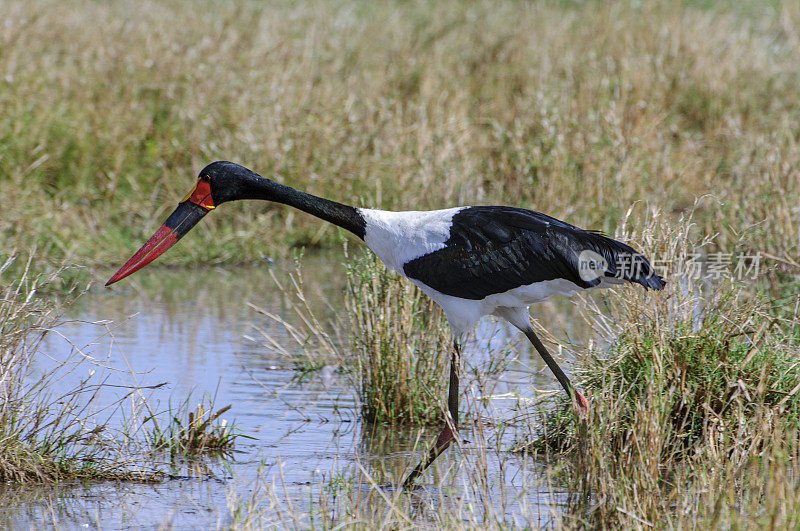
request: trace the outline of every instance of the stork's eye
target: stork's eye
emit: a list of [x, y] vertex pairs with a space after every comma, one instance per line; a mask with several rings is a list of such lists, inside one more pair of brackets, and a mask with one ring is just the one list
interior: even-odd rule
[[200, 179], [204, 182], [210, 182], [210, 177], [207, 175], [202, 175]]

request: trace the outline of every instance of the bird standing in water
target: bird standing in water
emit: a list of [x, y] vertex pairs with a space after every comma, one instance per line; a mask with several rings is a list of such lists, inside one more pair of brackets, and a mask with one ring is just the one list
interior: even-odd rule
[[646, 258], [632, 248], [597, 232], [584, 230], [538, 212], [509, 206], [467, 206], [440, 210], [396, 212], [353, 207], [308, 194], [263, 177], [242, 166], [220, 160], [209, 165], [200, 172], [196, 185], [157, 231], [105, 285], [111, 285], [150, 263], [172, 246], [208, 213], [224, 202], [246, 199], [268, 200], [289, 205], [348, 230], [360, 238], [388, 268], [406, 277], [441, 306], [455, 335], [451, 356], [448, 396], [449, 417], [429, 454], [406, 477], [403, 486], [410, 487], [421, 473], [455, 440], [458, 429], [460, 338], [483, 316], [494, 315], [505, 319], [522, 331], [535, 347], [582, 415], [588, 411], [588, 401], [572, 384], [534, 332], [530, 324], [528, 306], [556, 294], [570, 296], [580, 291], [627, 282], [637, 283], [647, 288], [659, 290], [666, 284], [653, 270]]

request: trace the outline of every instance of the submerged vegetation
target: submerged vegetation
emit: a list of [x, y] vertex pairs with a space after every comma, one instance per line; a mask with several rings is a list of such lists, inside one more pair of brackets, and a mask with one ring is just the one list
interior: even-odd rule
[[[167, 447], [173, 457], [210, 449], [229, 450], [239, 434], [218, 417], [229, 408], [206, 412], [200, 403], [196, 413], [188, 412], [188, 423], [181, 420], [188, 409], [187, 402], [166, 420], [161, 412], [143, 419], [142, 411], [151, 410], [143, 391], [163, 386], [120, 385], [109, 381], [108, 367], [73, 345], [70, 353], [62, 357], [52, 357], [40, 349], [45, 336], [58, 326], [59, 311], [54, 300], [40, 296], [39, 291], [47, 291], [51, 277], [28, 276], [28, 265], [23, 264], [21, 277], [9, 280], [5, 277], [19, 256], [12, 255], [0, 268], [0, 422], [0, 481], [12, 483], [50, 483], [76, 479], [156, 481], [165, 478], [165, 465], [158, 453]], [[149, 439], [141, 428], [148, 422], [156, 426]], [[158, 428], [161, 422], [166, 426], [164, 433]]]

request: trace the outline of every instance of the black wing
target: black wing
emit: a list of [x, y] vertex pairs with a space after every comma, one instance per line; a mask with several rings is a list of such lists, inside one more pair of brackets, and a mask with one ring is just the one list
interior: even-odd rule
[[[597, 232], [584, 230], [540, 213], [520, 208], [497, 206], [467, 207], [454, 215], [449, 237], [444, 248], [409, 261], [403, 267], [405, 274], [445, 294], [467, 299], [478, 300], [492, 294], [504, 292], [517, 287], [547, 280], [566, 279], [583, 288], [593, 287], [600, 283], [602, 276], [618, 278], [641, 284], [647, 288], [662, 289], [665, 283], [653, 270], [646, 258], [630, 247]], [[591, 251], [606, 268], [594, 274], [585, 270], [582, 276], [580, 267], [587, 268], [584, 251]]]

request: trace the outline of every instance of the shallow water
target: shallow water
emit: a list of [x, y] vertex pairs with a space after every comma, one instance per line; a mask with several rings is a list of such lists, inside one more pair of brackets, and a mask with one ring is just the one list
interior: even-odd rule
[[[192, 463], [177, 464], [170, 472], [177, 478], [154, 484], [104, 482], [61, 486], [57, 488], [0, 486], [0, 526], [20, 527], [52, 523], [66, 527], [109, 527], [165, 526], [182, 528], [209, 527], [231, 524], [230, 499], [246, 500], [252, 496], [265, 515], [274, 510], [276, 524], [305, 527], [311, 503], [341, 488], [365, 491], [365, 498], [377, 496], [373, 485], [395, 485], [439, 431], [365, 426], [359, 420], [353, 384], [332, 365], [300, 378], [292, 360], [256, 340], [264, 330], [285, 349], [295, 348], [284, 327], [253, 310], [249, 302], [294, 323], [297, 319], [270, 277], [269, 269], [282, 279], [293, 264], [265, 264], [261, 267], [192, 270], [146, 269], [110, 288], [94, 287], [68, 308], [64, 323], [47, 337], [41, 352], [59, 362], [78, 352], [101, 362], [111, 383], [126, 386], [168, 385], [144, 392], [153, 410], [162, 411], [192, 396], [191, 404], [214, 394], [216, 407], [233, 406], [223, 417], [234, 421], [240, 432], [256, 439], [239, 439], [231, 459], [218, 461], [203, 469]], [[464, 350], [468, 375], [462, 389], [462, 413], [472, 420], [463, 429], [464, 444], [444, 455], [423, 478], [419, 518], [433, 518], [429, 507], [478, 502], [468, 486], [482, 481], [484, 495], [476, 512], [493, 513], [509, 523], [547, 524], [564, 496], [530, 459], [509, 453], [517, 431], [503, 428], [519, 416], [521, 403], [538, 389], [554, 389], [555, 381], [536, 354], [507, 325], [485, 318]], [[342, 303], [343, 266], [336, 260], [307, 257], [303, 261], [304, 280], [315, 311], [327, 321]], [[539, 308], [552, 317], [540, 321], [558, 337], [579, 338], [583, 332], [571, 325], [575, 306], [560, 301]], [[502, 354], [516, 357], [500, 375], [485, 377], [485, 367]], [[86, 366], [59, 383], [66, 388], [90, 368]], [[108, 404], [128, 392], [122, 388], [101, 398]], [[44, 356], [38, 368], [45, 371], [51, 362]]]

